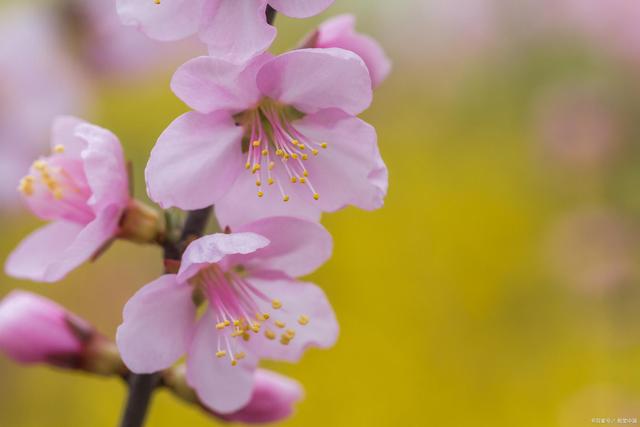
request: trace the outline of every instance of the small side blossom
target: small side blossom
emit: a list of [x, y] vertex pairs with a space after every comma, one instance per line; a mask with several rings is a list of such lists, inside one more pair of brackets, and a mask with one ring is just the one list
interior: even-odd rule
[[165, 208], [199, 209], [214, 204], [220, 225], [236, 226], [261, 218], [280, 215], [318, 220], [322, 211], [333, 212], [351, 204], [370, 211], [381, 207], [387, 190], [387, 170], [378, 150], [376, 130], [356, 116], [370, 106], [372, 98], [371, 78], [362, 58], [342, 48], [295, 50], [276, 57], [264, 53], [243, 66], [210, 57], [198, 57], [184, 64], [172, 79], [172, 90], [194, 110], [179, 117], [163, 132], [152, 152], [146, 170], [147, 189], [151, 198]]
[[[116, 341], [125, 364], [135, 373], [149, 373], [167, 369], [186, 353], [187, 382], [196, 391], [200, 401], [216, 413], [233, 414], [250, 403], [255, 384], [254, 372], [261, 358], [296, 362], [308, 347], [326, 348], [334, 344], [338, 334], [338, 324], [325, 294], [316, 285], [299, 281], [293, 278], [310, 273], [327, 260], [332, 252], [331, 236], [318, 224], [292, 218], [277, 217], [262, 220], [239, 228], [233, 234], [216, 234], [203, 237], [191, 243], [186, 250], [177, 274], [167, 274], [142, 288], [125, 306], [122, 325], [118, 328]], [[206, 304], [199, 308], [195, 302]]]
[[296, 18], [306, 18], [320, 13], [332, 4], [334, 0], [157, 0], [117, 0], [117, 9], [123, 23], [138, 27], [151, 38], [164, 41], [172, 41], [185, 38], [197, 33], [199, 37], [208, 47], [210, 55], [236, 62], [243, 62], [265, 51], [272, 43], [276, 35], [276, 28], [266, 22], [266, 9], [268, 5], [284, 15]]
[[117, 235], [121, 218], [130, 201], [128, 190], [128, 176], [121, 146], [116, 136], [109, 131], [72, 117], [61, 117], [55, 121], [52, 134], [52, 154], [35, 161], [27, 174], [20, 182], [19, 189], [31, 211], [37, 216], [51, 222], [25, 238], [9, 257], [6, 264], [6, 273], [12, 276], [37, 281], [53, 282], [60, 279], [73, 269], [88, 260]]
[[382, 48], [375, 39], [355, 31], [355, 17], [349, 14], [345, 14], [331, 18], [320, 25], [307, 39], [303, 44], [304, 47], [311, 48], [342, 48], [353, 52], [360, 56], [366, 64], [370, 74], [373, 87], [379, 86], [387, 77], [391, 70], [391, 62]]
[[255, 373], [254, 386], [250, 401], [247, 405], [238, 411], [225, 415], [220, 415], [220, 418], [228, 421], [254, 424], [269, 423], [284, 420], [293, 414], [294, 404], [301, 400], [304, 394], [303, 388], [297, 381], [274, 372], [262, 369], [258, 369]]

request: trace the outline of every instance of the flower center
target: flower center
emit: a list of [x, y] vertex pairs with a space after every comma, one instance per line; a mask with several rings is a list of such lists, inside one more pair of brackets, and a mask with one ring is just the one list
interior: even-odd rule
[[[21, 179], [18, 189], [26, 198], [34, 212], [46, 219], [53, 219], [62, 218], [76, 222], [85, 223], [91, 221], [95, 215], [86, 203], [91, 195], [81, 165], [73, 165], [78, 160], [59, 156], [64, 153], [64, 146], [55, 146], [53, 155], [47, 158], [36, 160], [30, 168], [30, 173]], [[77, 169], [82, 176], [75, 176], [70, 172], [70, 168]]]
[[[261, 334], [268, 340], [280, 345], [287, 345], [295, 338], [296, 332], [292, 325], [287, 325], [287, 319], [295, 318], [283, 305], [279, 299], [268, 296], [244, 279], [243, 274], [240, 270], [224, 272], [216, 263], [201, 270], [198, 275], [189, 282], [205, 294], [209, 303], [209, 307], [214, 313], [218, 335], [217, 349], [215, 354], [217, 358], [229, 358], [233, 367], [247, 355], [241, 350], [241, 341], [247, 342]], [[295, 321], [301, 326], [305, 326], [311, 321], [308, 315], [299, 315]], [[269, 312], [259, 309], [268, 305], [274, 310]]]
[[314, 200], [318, 200], [320, 196], [313, 186], [312, 180], [305, 164], [311, 157], [319, 155], [320, 150], [328, 147], [328, 143], [313, 141], [293, 126], [293, 121], [300, 118], [302, 114], [290, 107], [284, 106], [266, 98], [258, 107], [241, 114], [238, 118], [238, 122], [245, 128], [245, 138], [243, 142], [243, 152], [247, 153], [245, 168], [256, 177], [257, 197], [264, 197], [267, 187], [276, 185], [284, 202], [288, 202], [291, 196], [288, 190], [295, 184], [306, 186]]

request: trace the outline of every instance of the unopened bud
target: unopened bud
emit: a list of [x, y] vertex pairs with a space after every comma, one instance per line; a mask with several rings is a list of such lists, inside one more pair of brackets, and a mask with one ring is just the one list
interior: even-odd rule
[[154, 243], [162, 240], [165, 232], [165, 224], [163, 216], [156, 210], [133, 198], [124, 213], [120, 225], [120, 231], [118, 235], [119, 238], [132, 241], [136, 243]]

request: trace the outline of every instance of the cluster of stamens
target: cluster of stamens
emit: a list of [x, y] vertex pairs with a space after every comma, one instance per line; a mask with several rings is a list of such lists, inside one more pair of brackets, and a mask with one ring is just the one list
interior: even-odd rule
[[291, 184], [300, 184], [306, 186], [314, 199], [318, 200], [320, 196], [314, 187], [305, 164], [313, 156], [319, 156], [320, 150], [328, 147], [327, 142], [315, 142], [305, 136], [291, 125], [286, 109], [271, 101], [265, 101], [259, 107], [244, 114], [242, 120], [248, 139], [247, 158], [245, 166], [256, 178], [257, 193], [258, 197], [264, 197], [266, 189], [264, 183], [268, 186], [277, 185], [283, 202], [289, 202], [290, 194], [285, 191], [285, 184], [273, 174], [275, 168], [282, 167]]
[[[233, 367], [246, 357], [245, 353], [239, 350], [239, 340], [247, 342], [258, 335], [262, 335], [268, 340], [280, 345], [287, 345], [296, 337], [296, 330], [293, 326], [278, 318], [279, 312], [288, 313], [279, 299], [271, 299], [244, 279], [236, 271], [223, 272], [219, 266], [215, 264], [203, 270], [190, 282], [203, 290], [215, 315], [216, 321], [216, 328], [219, 332], [215, 357], [220, 358], [229, 358]], [[259, 310], [258, 301], [269, 303], [274, 311], [270, 313]], [[307, 315], [299, 315], [296, 322], [301, 326], [306, 326], [311, 321]]]
[[[63, 200], [63, 188], [56, 176], [57, 176], [65, 172], [60, 168], [52, 167], [44, 160], [36, 160], [32, 166], [32, 170], [36, 173], [27, 175], [21, 179], [18, 189], [20, 192], [26, 196], [34, 196], [37, 183], [42, 183], [44, 187], [50, 192], [54, 199], [59, 200]], [[64, 147], [59, 145], [53, 148], [54, 153], [60, 154], [64, 152]]]

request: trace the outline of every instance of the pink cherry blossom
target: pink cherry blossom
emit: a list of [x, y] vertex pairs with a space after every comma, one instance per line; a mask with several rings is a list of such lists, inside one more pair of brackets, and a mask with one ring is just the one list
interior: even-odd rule
[[9, 257], [6, 266], [6, 273], [15, 277], [48, 282], [57, 281], [82, 263], [88, 260], [102, 247], [115, 237], [122, 214], [129, 202], [128, 187], [128, 177], [121, 146], [117, 137], [107, 130], [72, 117], [61, 117], [55, 121], [52, 134], [52, 154], [33, 163], [28, 174], [21, 180], [19, 188], [28, 206], [35, 215], [51, 223], [34, 232], [24, 240]]
[[52, 362], [79, 354], [84, 346], [72, 329], [69, 322], [71, 318], [75, 324], [85, 324], [82, 320], [69, 313], [62, 307], [50, 300], [28, 292], [20, 291], [13, 291], [0, 302], [0, 350], [16, 361], [23, 363], [29, 363]]
[[391, 62], [380, 45], [372, 37], [355, 32], [355, 16], [348, 14], [337, 16], [328, 20], [321, 24], [315, 32], [310, 36], [305, 44], [305, 47], [328, 48], [335, 47], [345, 49], [353, 52], [359, 55], [363, 60], [369, 70], [373, 86], [377, 87], [385, 80], [391, 70]]
[[375, 128], [355, 117], [371, 104], [372, 94], [369, 72], [361, 58], [346, 49], [298, 49], [275, 57], [265, 53], [242, 67], [213, 57], [198, 57], [184, 64], [176, 73], [172, 81], [172, 90], [194, 110], [179, 117], [162, 134], [151, 154], [146, 173], [148, 191], [151, 198], [165, 208], [175, 206], [185, 209], [196, 209], [215, 204], [219, 224], [233, 226], [269, 216], [283, 215], [318, 220], [322, 211], [335, 211], [351, 204], [370, 211], [381, 206], [387, 190], [387, 171], [378, 151]]
[[228, 421], [247, 423], [267, 423], [280, 421], [290, 416], [293, 411], [293, 405], [303, 397], [304, 392], [301, 385], [297, 381], [268, 370], [259, 369], [255, 371], [254, 382], [254, 386], [251, 398], [248, 404], [238, 411], [225, 415], [220, 415], [221, 418]]
[[80, 72], [60, 42], [55, 21], [45, 8], [21, 2], [7, 7], [3, 4], [0, 11], [0, 95], [0, 211], [13, 209], [20, 205], [20, 199], [15, 190], [19, 180], [32, 159], [40, 153], [47, 143], [51, 122], [60, 112], [81, 112], [85, 107], [89, 92]]
[[296, 18], [306, 18], [320, 13], [332, 4], [332, 0], [168, 0], [117, 0], [117, 6], [122, 22], [126, 25], [137, 26], [150, 37], [159, 40], [168, 41], [179, 40], [197, 33], [200, 39], [207, 45], [212, 56], [236, 62], [243, 62], [264, 51], [270, 46], [276, 35], [276, 29], [266, 22], [266, 9], [268, 4], [282, 14]]
[[[294, 277], [311, 273], [330, 257], [333, 242], [327, 231], [318, 224], [294, 218], [276, 217], [261, 220], [239, 228], [232, 234], [216, 234], [203, 237], [191, 243], [185, 251], [178, 274], [166, 274], [142, 288], [125, 306], [122, 325], [118, 329], [116, 340], [125, 364], [135, 373], [150, 373], [168, 368], [187, 353], [187, 381], [196, 391], [201, 401], [217, 413], [228, 414], [235, 412], [249, 403], [254, 385], [254, 373], [260, 358], [297, 362], [308, 347], [329, 347], [335, 342], [338, 332], [337, 321], [325, 294], [314, 284], [297, 281]], [[206, 302], [206, 309], [201, 311], [193, 304], [197, 299]]]

